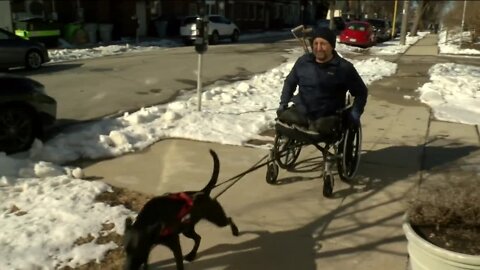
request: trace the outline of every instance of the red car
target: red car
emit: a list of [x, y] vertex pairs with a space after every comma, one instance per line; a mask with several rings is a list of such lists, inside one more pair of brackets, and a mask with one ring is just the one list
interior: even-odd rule
[[341, 33], [339, 39], [340, 43], [362, 47], [372, 47], [375, 43], [375, 33], [372, 25], [367, 22], [361, 21], [352, 21], [347, 23], [345, 29]]

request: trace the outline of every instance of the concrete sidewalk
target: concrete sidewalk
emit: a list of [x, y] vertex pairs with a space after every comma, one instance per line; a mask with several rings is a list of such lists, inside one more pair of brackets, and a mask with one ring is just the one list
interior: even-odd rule
[[415, 55], [431, 55], [435, 56], [438, 55], [438, 35], [434, 34], [428, 34], [428, 35], [421, 39], [413, 46], [409, 47], [407, 51], [403, 54], [408, 56]]
[[[402, 98], [408, 92], [411, 96], [418, 85], [428, 80], [428, 64], [412, 65], [413, 59], [408, 57], [421, 55], [432, 57], [437, 53], [436, 36], [430, 35], [413, 46], [398, 60], [399, 68], [395, 76], [383, 79], [370, 87], [370, 95], [363, 119], [363, 154], [358, 176], [353, 185], [348, 185], [337, 179], [334, 188], [334, 199], [327, 199], [322, 196], [320, 153], [313, 147], [302, 148], [302, 153], [294, 172], [280, 171], [278, 186], [265, 183], [265, 167], [247, 175], [219, 198], [229, 215], [233, 217], [241, 232], [240, 237], [233, 237], [227, 228], [218, 228], [207, 223], [200, 223], [197, 232], [203, 237], [197, 260], [186, 264], [186, 269], [221, 269], [330, 270], [346, 269], [353, 270], [370, 270], [374, 269], [405, 270], [407, 263], [406, 241], [401, 228], [406, 198], [416, 190], [422, 182], [430, 179], [447, 178], [455, 175], [462, 178], [464, 171], [452, 170], [459, 163], [468, 165], [480, 161], [478, 131], [472, 126], [434, 121], [429, 108], [416, 101]], [[267, 150], [184, 140], [169, 139], [161, 141], [144, 151], [93, 164], [83, 169], [87, 176], [96, 176], [111, 184], [151, 194], [161, 194], [168, 191], [200, 189], [208, 180], [213, 166], [208, 153], [209, 148], [216, 150], [221, 160], [220, 182], [246, 170], [262, 157], [268, 154]], [[163, 247], [153, 249], [150, 260], [152, 269], [176, 269], [170, 251]], [[192, 246], [191, 241], [182, 238], [183, 250], [186, 254]], [[222, 185], [214, 193], [224, 190]]]

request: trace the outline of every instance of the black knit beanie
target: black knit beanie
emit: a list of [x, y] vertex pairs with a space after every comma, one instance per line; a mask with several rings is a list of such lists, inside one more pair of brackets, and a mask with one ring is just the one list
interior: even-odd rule
[[313, 44], [313, 40], [318, 37], [322, 38], [328, 41], [332, 47], [333, 48], [335, 48], [336, 42], [336, 36], [334, 32], [328, 28], [324, 27], [319, 27], [314, 30], [312, 36], [312, 42]]

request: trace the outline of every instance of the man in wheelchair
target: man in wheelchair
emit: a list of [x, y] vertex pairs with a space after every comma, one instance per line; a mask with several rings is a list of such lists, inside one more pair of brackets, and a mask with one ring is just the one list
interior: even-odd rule
[[[319, 28], [313, 31], [311, 41], [312, 53], [305, 54], [298, 59], [284, 82], [279, 107], [277, 111], [278, 119], [282, 122], [299, 126], [306, 130], [321, 133], [331, 133], [336, 132], [342, 119], [340, 114], [346, 106], [346, 96], [348, 91], [354, 98], [353, 106], [345, 111], [348, 126], [360, 127], [360, 117], [364, 110], [367, 99], [368, 90], [352, 63], [339, 56], [335, 50], [336, 36], [329, 28]], [[293, 95], [298, 85], [298, 92], [294, 97]], [[290, 102], [294, 103], [291, 107], [287, 107]]]

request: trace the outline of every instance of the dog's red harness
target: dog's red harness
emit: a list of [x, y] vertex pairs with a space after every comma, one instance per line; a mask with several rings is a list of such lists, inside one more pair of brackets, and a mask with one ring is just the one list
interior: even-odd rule
[[[193, 199], [183, 192], [179, 193], [175, 193], [169, 194], [167, 198], [173, 200], [183, 201], [183, 205], [178, 214], [177, 215], [177, 220], [182, 224], [188, 223], [190, 220], [190, 216], [189, 214], [193, 205]], [[160, 232], [160, 236], [165, 236], [169, 235], [173, 233], [174, 229], [170, 226], [171, 227], [166, 227], [161, 230]]]

